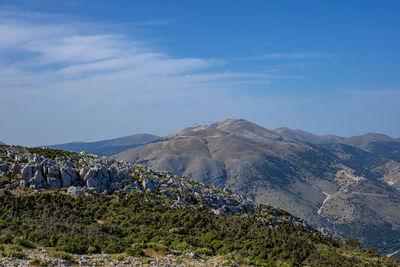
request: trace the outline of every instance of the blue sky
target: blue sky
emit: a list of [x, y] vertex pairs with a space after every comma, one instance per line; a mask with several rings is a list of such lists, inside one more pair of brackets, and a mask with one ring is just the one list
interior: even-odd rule
[[234, 117], [247, 119], [270, 129], [286, 126], [316, 133], [349, 136], [372, 132], [380, 132], [396, 137], [400, 137], [400, 33], [400, 2], [380, 0], [340, 1], [154, 1], [113, 1], [91, 0], [70, 1], [48, 0], [0, 0], [0, 139], [9, 144], [36, 145], [60, 143], [70, 141], [90, 141], [146, 132], [161, 135], [169, 134], [192, 125]]

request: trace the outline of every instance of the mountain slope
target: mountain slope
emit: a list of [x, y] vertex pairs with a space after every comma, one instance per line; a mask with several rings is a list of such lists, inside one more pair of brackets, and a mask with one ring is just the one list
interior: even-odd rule
[[119, 138], [94, 142], [75, 142], [63, 144], [56, 145], [52, 145], [44, 146], [49, 148], [65, 150], [74, 152], [78, 152], [85, 151], [85, 152], [102, 156], [108, 156], [119, 153], [128, 149], [140, 146], [146, 144], [150, 143], [160, 138], [161, 137], [149, 134], [137, 134], [133, 135]]
[[6, 145], [6, 144], [0, 141], [0, 145]]
[[[379, 174], [377, 169], [391, 160], [350, 145], [336, 143], [316, 145], [280, 135], [278, 131], [271, 131], [244, 120], [229, 119], [222, 122], [186, 129], [153, 143], [141, 147], [128, 150], [116, 155], [116, 159], [145, 165], [160, 170], [165, 170], [223, 188], [228, 188], [234, 192], [250, 197], [260, 203], [266, 203], [286, 210], [331, 233], [349, 236], [357, 228], [357, 237], [361, 238], [366, 244], [374, 246], [382, 251], [391, 252], [399, 245], [400, 230], [400, 193]], [[380, 240], [368, 234], [372, 227], [375, 233], [381, 234]], [[393, 170], [392, 177], [387, 179], [397, 184], [397, 180], [393, 178]], [[328, 136], [331, 140], [340, 138]], [[393, 241], [392, 237], [399, 237]]]
[[[364, 250], [354, 238], [343, 242], [330, 239], [310, 227], [303, 221], [282, 210], [278, 210], [266, 205], [259, 205], [206, 185], [183, 178], [103, 157], [49, 149], [0, 146], [0, 157], [3, 169], [7, 170], [7, 175], [0, 180], [0, 265], [76, 265], [79, 258], [79, 265], [107, 266], [117, 260], [119, 266], [132, 265], [132, 262], [144, 263], [164, 261], [178, 265], [191, 259], [191, 265], [234, 265], [238, 264], [264, 266], [289, 265], [306, 266], [370, 265], [383, 264], [396, 267], [397, 260], [379, 256], [373, 249]], [[55, 258], [49, 260], [46, 252], [55, 250]], [[103, 260], [112, 256], [114, 260]], [[164, 257], [169, 252], [169, 260]], [[89, 254], [83, 257], [76, 254]]]
[[396, 140], [386, 135], [373, 133], [368, 133], [368, 134], [346, 138], [340, 142], [342, 142], [342, 143], [354, 146], [368, 151], [368, 149], [371, 143], [392, 142]]
[[390, 137], [386, 135], [374, 133], [368, 133], [364, 135], [354, 136], [346, 138], [333, 135], [325, 135], [321, 136], [306, 132], [301, 130], [283, 127], [273, 130], [282, 136], [285, 137], [298, 140], [303, 142], [320, 145], [321, 144], [328, 144], [339, 143], [348, 145], [362, 149], [368, 151], [375, 152], [374, 149], [378, 148], [387, 144], [390, 146], [394, 144], [400, 144], [400, 139], [395, 139]]
[[325, 144], [338, 142], [342, 140], [343, 140], [343, 138], [338, 136], [330, 135], [319, 136], [308, 132], [297, 129], [291, 129], [284, 127], [283, 127], [273, 130], [281, 136], [301, 141], [312, 144]]

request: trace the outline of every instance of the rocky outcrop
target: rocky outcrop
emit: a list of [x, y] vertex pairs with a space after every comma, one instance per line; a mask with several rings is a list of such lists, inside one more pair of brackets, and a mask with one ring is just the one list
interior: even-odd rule
[[[210, 186], [165, 172], [158, 171], [105, 157], [100, 157], [83, 153], [73, 154], [73, 158], [67, 155], [51, 158], [43, 156], [37, 153], [30, 153], [28, 148], [13, 146], [7, 146], [0, 151], [0, 168], [5, 171], [8, 182], [4, 187], [11, 189], [18, 187], [23, 187], [35, 190], [42, 190], [66, 188], [68, 194], [75, 196], [84, 194], [88, 196], [94, 191], [108, 194], [120, 190], [126, 194], [137, 192], [145, 194], [153, 194], [169, 200], [170, 206], [179, 207], [190, 205], [201, 207], [210, 207], [215, 214], [226, 214], [240, 212], [244, 213], [253, 212], [261, 209], [261, 205], [248, 200], [244, 200], [242, 196], [233, 194], [227, 189], [223, 191]], [[277, 219], [286, 216], [279, 214], [271, 221], [264, 222], [270, 225], [277, 225]], [[43, 149], [42, 154], [49, 154], [53, 150]]]

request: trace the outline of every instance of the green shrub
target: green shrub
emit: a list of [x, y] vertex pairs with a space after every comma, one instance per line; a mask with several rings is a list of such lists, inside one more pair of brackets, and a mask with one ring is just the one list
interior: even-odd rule
[[47, 263], [42, 260], [38, 258], [33, 258], [29, 263], [30, 265], [37, 266], [47, 266]]
[[90, 245], [87, 250], [87, 252], [91, 254], [99, 252], [99, 249], [94, 246]]
[[70, 254], [65, 252], [56, 251], [58, 252], [54, 252], [50, 255], [53, 257], [59, 258], [67, 261], [71, 263], [75, 262], [74, 261], [74, 257]]
[[130, 256], [136, 257], [143, 256], [145, 255], [143, 250], [143, 246], [141, 246], [137, 244], [132, 244], [131, 246], [125, 249], [125, 253]]
[[[348, 241], [337, 249], [337, 242], [299, 226], [294, 226], [286, 223], [270, 228], [263, 223], [257, 220], [258, 214], [249, 214], [249, 218], [242, 218], [240, 214], [228, 216], [217, 216], [209, 209], [188, 207], [184, 208], [172, 208], [156, 196], [137, 193], [126, 195], [119, 193], [107, 196], [95, 193], [89, 198], [85, 196], [73, 197], [57, 191], [49, 193], [38, 193], [16, 196], [8, 193], [0, 194], [0, 253], [17, 256], [21, 252], [20, 247], [33, 245], [54, 247], [58, 251], [81, 254], [102, 252], [115, 254], [124, 252], [131, 256], [144, 256], [144, 248], [150, 248], [166, 251], [172, 249], [186, 252], [193, 251], [202, 255], [220, 255], [229, 260], [248, 265], [274, 265], [278, 263], [291, 265], [326, 266], [356, 265], [361, 266], [370, 264], [371, 257], [376, 255], [368, 250], [364, 253], [358, 242]], [[376, 261], [383, 266], [390, 260], [380, 256]], [[358, 253], [349, 253], [347, 248]]]
[[13, 244], [16, 245], [21, 246], [27, 248], [35, 248], [34, 244], [25, 238], [21, 237], [15, 237], [12, 241]]
[[10, 178], [5, 176], [1, 176], [0, 179], [0, 183], [5, 184], [11, 183], [10, 182]]
[[0, 248], [0, 256], [12, 258], [21, 258], [25, 257], [25, 255], [22, 251], [21, 247], [14, 245], [9, 244], [7, 245], [1, 245]]
[[114, 242], [116, 243], [110, 243], [105, 247], [103, 252], [109, 254], [113, 254], [120, 253], [124, 252], [125, 246], [123, 244]]
[[210, 256], [214, 255], [214, 251], [212, 249], [203, 247], [204, 248], [199, 248], [194, 251], [197, 253], [197, 254]]

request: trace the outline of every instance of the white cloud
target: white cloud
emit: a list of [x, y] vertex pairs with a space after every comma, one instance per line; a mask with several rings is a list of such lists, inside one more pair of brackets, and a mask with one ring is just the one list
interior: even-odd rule
[[246, 57], [239, 58], [239, 60], [294, 60], [315, 59], [325, 59], [333, 57], [333, 54], [328, 53], [310, 52], [303, 52], [299, 53], [274, 53], [258, 55], [254, 56]]
[[[140, 39], [118, 32], [114, 32], [110, 26], [93, 23], [74, 21], [67, 17], [34, 13], [0, 12], [0, 36], [8, 36], [0, 45], [0, 109], [1, 114], [12, 114], [3, 118], [4, 125], [9, 126], [1, 132], [19, 141], [3, 139], [9, 143], [42, 144], [87, 138], [94, 139], [106, 137], [108, 132], [110, 136], [119, 136], [112, 129], [118, 128], [121, 135], [134, 131], [125, 124], [130, 121], [144, 125], [156, 117], [168, 118], [185, 109], [184, 115], [188, 119], [197, 106], [213, 105], [224, 110], [223, 105], [228, 105], [233, 91], [246, 85], [267, 84], [275, 76], [262, 74], [239, 73], [228, 71], [214, 71], [226, 63], [220, 60], [189, 57], [175, 57], [154, 49], [152, 45]], [[28, 130], [35, 134], [22, 135]], [[104, 128], [103, 123], [115, 126]], [[77, 127], [81, 130], [72, 129]], [[158, 111], [158, 115], [153, 114]]]

